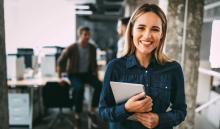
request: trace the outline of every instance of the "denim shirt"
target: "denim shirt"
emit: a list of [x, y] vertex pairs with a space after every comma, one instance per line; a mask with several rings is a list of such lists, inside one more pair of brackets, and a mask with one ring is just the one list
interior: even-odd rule
[[143, 126], [140, 122], [126, 119], [134, 113], [125, 112], [125, 103], [116, 104], [110, 85], [110, 81], [122, 82], [135, 83], [143, 84], [145, 88], [145, 93], [153, 99], [153, 105], [152, 112], [159, 114], [159, 124], [155, 129], [171, 129], [175, 126], [179, 124], [185, 119], [187, 106], [185, 100], [184, 83], [184, 79], [182, 69], [180, 65], [176, 61], [168, 62], [162, 65], [158, 64], [154, 56], [152, 59], [148, 67], [146, 68], [141, 67], [137, 61], [135, 55], [130, 55], [121, 58], [112, 60], [108, 65], [106, 71], [103, 84], [103, 88], [101, 93], [99, 105], [99, 114], [101, 119], [105, 121], [109, 121], [115, 125], [116, 129], [147, 129], [147, 127]]

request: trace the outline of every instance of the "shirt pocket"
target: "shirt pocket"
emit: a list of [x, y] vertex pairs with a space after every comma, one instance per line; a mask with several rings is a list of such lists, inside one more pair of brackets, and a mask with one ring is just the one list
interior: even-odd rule
[[153, 99], [153, 103], [155, 107], [159, 108], [160, 111], [164, 112], [168, 108], [170, 104], [171, 88], [169, 81], [170, 80], [158, 80], [158, 81], [153, 83], [150, 88], [150, 93]]

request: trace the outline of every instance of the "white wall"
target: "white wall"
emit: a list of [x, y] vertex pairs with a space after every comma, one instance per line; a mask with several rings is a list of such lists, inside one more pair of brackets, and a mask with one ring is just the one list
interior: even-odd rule
[[19, 47], [23, 47], [34, 48], [36, 54], [38, 51], [42, 46], [49, 45], [55, 45], [66, 46], [75, 41], [75, 20], [74, 5], [73, 1], [69, 0], [4, 0], [5, 21], [5, 25], [6, 45], [6, 53], [15, 53], [18, 46]]

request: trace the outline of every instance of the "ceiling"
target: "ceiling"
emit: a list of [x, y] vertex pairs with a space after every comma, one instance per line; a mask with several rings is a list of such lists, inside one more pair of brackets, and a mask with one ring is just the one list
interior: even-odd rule
[[87, 17], [94, 20], [104, 20], [117, 19], [118, 17], [123, 16], [124, 10], [123, 12], [124, 4], [124, 0], [92, 0], [94, 1], [88, 0], [83, 0], [86, 2], [82, 3], [76, 4], [76, 7], [79, 6], [88, 6], [85, 8], [80, 8], [82, 9], [76, 8], [76, 10], [77, 15]]

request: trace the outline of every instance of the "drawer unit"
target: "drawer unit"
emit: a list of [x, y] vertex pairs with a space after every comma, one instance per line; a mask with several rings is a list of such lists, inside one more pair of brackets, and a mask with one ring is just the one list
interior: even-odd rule
[[12, 125], [24, 125], [29, 124], [30, 111], [30, 107], [29, 94], [27, 93], [10, 93], [8, 94], [9, 102], [9, 124]]

